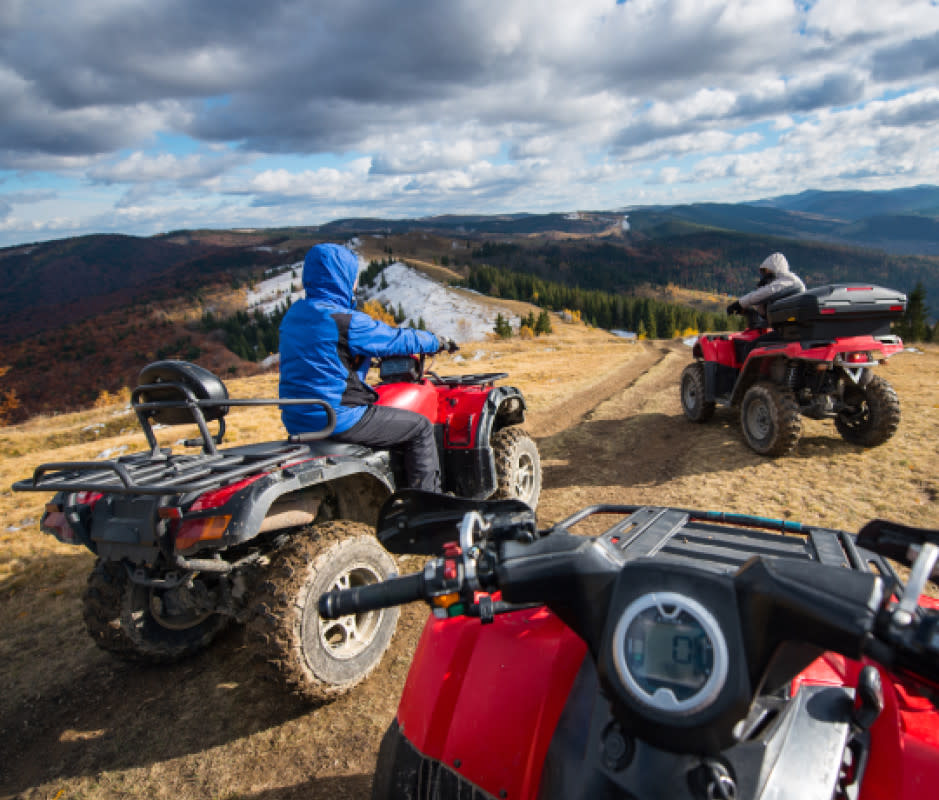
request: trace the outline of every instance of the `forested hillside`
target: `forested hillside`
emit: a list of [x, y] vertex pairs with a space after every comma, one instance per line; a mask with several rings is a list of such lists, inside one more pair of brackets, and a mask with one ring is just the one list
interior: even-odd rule
[[781, 251], [808, 286], [842, 282], [873, 282], [909, 293], [921, 282], [926, 290], [928, 306], [939, 312], [939, 257], [919, 256], [895, 256], [873, 250], [820, 243], [716, 231], [701, 231], [675, 235], [651, 236], [619, 241], [574, 240], [550, 242], [486, 242], [471, 252], [471, 263], [476, 266], [487, 265], [524, 273], [570, 286], [614, 292], [627, 292], [643, 284], [665, 285], [670, 283], [705, 291], [740, 295], [754, 287], [759, 263], [772, 252]]

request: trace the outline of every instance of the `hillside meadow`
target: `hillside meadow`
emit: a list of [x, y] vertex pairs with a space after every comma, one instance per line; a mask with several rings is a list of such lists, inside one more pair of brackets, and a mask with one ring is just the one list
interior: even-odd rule
[[[12, 481], [28, 476], [39, 462], [97, 459], [146, 448], [133, 414], [121, 402], [71, 414], [40, 417], [0, 429], [0, 704], [0, 799], [49, 800], [122, 798], [263, 800], [367, 797], [378, 742], [392, 715], [425, 612], [417, 606], [407, 609], [393, 647], [375, 674], [352, 694], [320, 709], [300, 708], [254, 666], [238, 628], [224, 635], [209, 651], [181, 664], [152, 669], [123, 663], [96, 649], [83, 630], [80, 599], [94, 556], [39, 533], [38, 524], [47, 495], [10, 492]], [[841, 441], [831, 422], [804, 420], [804, 435], [793, 455], [775, 461], [758, 456], [745, 447], [734, 410], [719, 410], [709, 425], [687, 423], [678, 400], [678, 377], [691, 353], [680, 340], [629, 342], [581, 325], [556, 322], [552, 336], [464, 344], [458, 359], [440, 357], [433, 368], [441, 374], [503, 371], [524, 392], [529, 408], [528, 428], [542, 452], [545, 486], [537, 516], [545, 526], [588, 504], [602, 502], [663, 504], [754, 513], [853, 530], [874, 516], [939, 528], [939, 346], [902, 352], [881, 369], [901, 399], [902, 421], [896, 437], [878, 449], [864, 450]], [[228, 444], [283, 438], [276, 408], [233, 409], [228, 417]], [[276, 397], [275, 372], [227, 382], [232, 397]], [[174, 427], [158, 431], [161, 445], [173, 446], [192, 432]]]

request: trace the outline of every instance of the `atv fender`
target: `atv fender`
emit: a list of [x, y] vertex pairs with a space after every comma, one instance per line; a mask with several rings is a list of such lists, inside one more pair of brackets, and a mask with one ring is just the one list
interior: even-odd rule
[[[232, 486], [202, 495], [199, 501], [183, 518], [183, 524], [204, 517], [232, 517], [221, 538], [197, 541], [183, 552], [189, 554], [207, 546], [227, 548], [249, 541], [261, 532], [310, 523], [316, 518], [320, 505], [327, 497], [336, 498], [338, 517], [374, 524], [381, 504], [395, 490], [387, 452], [354, 446], [355, 453], [318, 456], [267, 474], [231, 492]], [[348, 444], [336, 448], [350, 448]]]
[[443, 466], [447, 487], [461, 496], [476, 499], [488, 499], [496, 490], [498, 485], [497, 472], [491, 439], [495, 432], [509, 426], [521, 424], [525, 418], [526, 405], [523, 395], [515, 386], [497, 386], [492, 388], [474, 419], [473, 415], [469, 416], [470, 425], [475, 424], [475, 430], [470, 430], [468, 439], [476, 444], [465, 446], [455, 444], [449, 429], [445, 435]]
[[781, 383], [785, 373], [779, 375], [775, 374], [774, 368], [781, 363], [784, 367], [786, 359], [785, 345], [778, 345], [772, 344], [750, 354], [739, 373], [730, 397], [730, 405], [737, 405], [741, 402], [746, 391], [758, 380], [763, 376], [771, 377], [775, 383]]
[[524, 423], [527, 406], [522, 394], [516, 387], [506, 386], [493, 387], [482, 410], [480, 421], [478, 446], [489, 446], [492, 433], [505, 427]]

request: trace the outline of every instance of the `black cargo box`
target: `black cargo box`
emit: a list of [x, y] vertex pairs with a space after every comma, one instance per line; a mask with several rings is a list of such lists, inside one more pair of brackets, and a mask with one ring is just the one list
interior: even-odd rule
[[885, 336], [890, 334], [890, 323], [901, 318], [906, 306], [906, 295], [898, 291], [869, 284], [834, 284], [819, 287], [772, 302], [767, 310], [769, 324], [787, 339], [826, 339], [864, 335]]

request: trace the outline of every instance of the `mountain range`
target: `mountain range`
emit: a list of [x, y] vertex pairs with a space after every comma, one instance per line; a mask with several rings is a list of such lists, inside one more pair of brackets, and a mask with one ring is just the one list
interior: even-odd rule
[[792, 261], [795, 271], [815, 269], [822, 281], [849, 279], [886, 281], [907, 292], [922, 281], [933, 308], [939, 310], [939, 186], [920, 186], [888, 191], [809, 191], [746, 203], [624, 207], [616, 210], [545, 214], [447, 215], [416, 219], [351, 218], [303, 228], [213, 231], [179, 231], [152, 237], [93, 235], [0, 249], [0, 340], [10, 341], [152, 298], [192, 292], [209, 282], [251, 280], [261, 269], [300, 260], [310, 245], [319, 241], [346, 241], [357, 236], [382, 239], [384, 249], [404, 257], [421, 253], [429, 259], [470, 265], [484, 243], [513, 244], [530, 256], [534, 248], [561, 248], [560, 256], [545, 255], [541, 271], [550, 272], [552, 261], [563, 262], [567, 248], [580, 249], [579, 260], [588, 260], [597, 254], [587, 245], [603, 246], [603, 258], [623, 279], [608, 286], [584, 286], [621, 290], [662, 274], [662, 283], [676, 280], [675, 263], [684, 266], [677, 279], [701, 288], [737, 292], [752, 279], [745, 266], [765, 250], [799, 251], [801, 261]]

